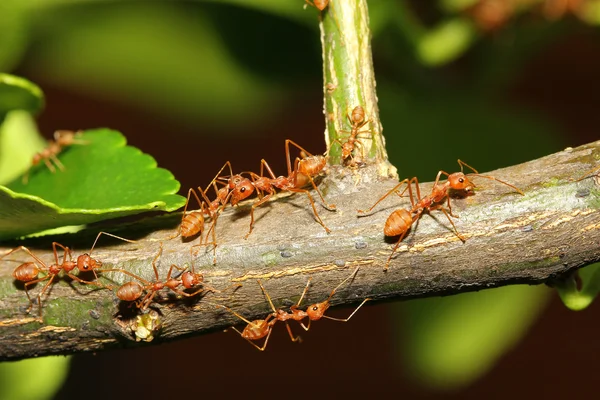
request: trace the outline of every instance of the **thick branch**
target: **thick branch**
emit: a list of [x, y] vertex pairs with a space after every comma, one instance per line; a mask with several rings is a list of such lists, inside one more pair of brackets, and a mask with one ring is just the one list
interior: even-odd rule
[[[408, 199], [389, 196], [370, 216], [357, 217], [356, 209], [366, 209], [395, 184], [394, 180], [381, 180], [373, 167], [354, 171], [334, 167], [321, 184], [328, 201], [337, 204], [338, 212], [327, 211], [317, 203], [319, 213], [332, 232], [328, 235], [315, 220], [306, 195], [284, 196], [257, 209], [256, 228], [247, 241], [242, 238], [248, 228], [248, 205], [225, 211], [218, 220], [217, 233], [218, 240], [217, 265], [213, 266], [211, 249], [201, 248], [193, 263], [203, 273], [208, 284], [224, 291], [191, 301], [169, 299], [152, 305], [160, 314], [162, 329], [156, 331], [154, 343], [225, 328], [240, 321], [226, 310], [214, 307], [210, 303], [225, 304], [251, 320], [269, 313], [269, 307], [256, 281], [260, 278], [277, 306], [288, 306], [296, 302], [310, 276], [313, 280], [304, 305], [324, 300], [333, 288], [360, 265], [359, 274], [333, 297], [332, 304], [355, 303], [365, 298], [397, 300], [463, 292], [516, 283], [534, 284], [546, 282], [579, 267], [600, 260], [600, 219], [597, 183], [594, 178], [573, 182], [596, 164], [600, 151], [600, 141], [571, 150], [567, 150], [530, 162], [489, 173], [521, 188], [527, 195], [521, 196], [495, 181], [474, 177], [479, 190], [469, 198], [452, 200], [453, 211], [461, 217], [455, 220], [458, 231], [468, 239], [463, 243], [457, 238], [443, 214], [424, 215], [401, 245], [387, 273], [382, 270], [394, 243], [385, 240], [382, 231], [385, 220], [394, 209], [408, 206]], [[23, 313], [28, 303], [24, 292], [13, 280], [11, 274], [16, 265], [30, 260], [25, 253], [16, 253], [0, 261], [0, 359], [13, 359], [51, 354], [65, 354], [135, 344], [132, 328], [136, 316], [120, 314], [114, 293], [108, 290], [93, 290], [78, 283], [61, 280], [55, 284], [44, 302], [44, 324], [35, 321], [36, 307], [30, 316]], [[98, 248], [93, 254], [108, 267], [123, 268], [152, 280], [151, 263], [162, 241], [176, 231], [171, 229], [153, 232], [138, 243]], [[157, 264], [162, 278], [171, 264], [190, 265], [190, 244], [178, 238], [164, 242], [164, 254]], [[131, 280], [120, 273], [105, 274], [117, 283]], [[37, 252], [47, 262], [53, 257], [46, 249]], [[238, 290], [224, 289], [233, 283], [243, 284]], [[422, 192], [427, 193], [432, 184], [422, 184]], [[31, 291], [35, 294], [41, 289], [39, 285]]]

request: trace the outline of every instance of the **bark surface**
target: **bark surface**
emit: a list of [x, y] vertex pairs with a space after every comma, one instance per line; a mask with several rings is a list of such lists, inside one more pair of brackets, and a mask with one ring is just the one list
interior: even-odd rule
[[[331, 300], [332, 305], [357, 303], [368, 297], [374, 301], [445, 295], [511, 284], [538, 284], [551, 281], [575, 269], [600, 260], [600, 204], [597, 178], [591, 177], [575, 182], [596, 165], [600, 152], [600, 141], [507, 168], [486, 173], [513, 184], [526, 192], [524, 197], [498, 182], [478, 177], [471, 178], [478, 187], [475, 195], [451, 201], [457, 229], [467, 239], [464, 244], [454, 233], [446, 217], [438, 210], [422, 217], [401, 244], [387, 272], [383, 268], [397, 238], [384, 238], [383, 225], [392, 210], [411, 206], [407, 197], [389, 196], [368, 216], [358, 217], [356, 210], [368, 208], [398, 181], [380, 177], [375, 166], [356, 170], [331, 166], [320, 185], [328, 202], [337, 204], [337, 211], [329, 211], [317, 203], [318, 214], [332, 231], [330, 235], [316, 222], [306, 194], [282, 195], [257, 209], [255, 229], [247, 240], [243, 239], [249, 224], [249, 202], [237, 208], [227, 208], [219, 218], [217, 226], [217, 265], [213, 265], [212, 248], [198, 247], [198, 254], [192, 258], [189, 249], [198, 241], [165, 240], [176, 232], [177, 217], [152, 217], [150, 224], [173, 226], [144, 235], [131, 229], [115, 233], [140, 240], [132, 244], [100, 245], [92, 254], [108, 268], [122, 268], [153, 281], [152, 262], [159, 249], [159, 243], [164, 241], [164, 252], [156, 264], [162, 279], [171, 265], [190, 266], [203, 273], [207, 284], [223, 291], [192, 299], [179, 299], [165, 291], [154, 302], [149, 313], [142, 314], [119, 301], [112, 290], [94, 288], [61, 278], [50, 286], [43, 298], [43, 322], [37, 321], [37, 306], [27, 315], [28, 301], [22, 286], [13, 279], [12, 272], [19, 264], [33, 260], [24, 252], [18, 252], [0, 260], [0, 360], [7, 360], [54, 354], [62, 354], [136, 345], [136, 338], [155, 343], [226, 328], [241, 321], [231, 313], [212, 304], [226, 305], [250, 320], [264, 316], [271, 310], [257, 282], [260, 278], [277, 307], [286, 307], [296, 303], [310, 276], [313, 280], [302, 306], [325, 300], [333, 288], [360, 266], [356, 276], [341, 287]], [[56, 239], [65, 245], [76, 246], [75, 257], [90, 246], [94, 237], [73, 237]], [[52, 261], [51, 242], [27, 243], [47, 264]], [[116, 286], [132, 279], [120, 273], [104, 273], [101, 281]], [[29, 289], [34, 298], [41, 289], [43, 282]], [[428, 194], [432, 183], [421, 185], [422, 194]], [[10, 249], [0, 246], [0, 255]], [[368, 305], [358, 312], [369, 312]], [[243, 285], [234, 290], [232, 284]]]

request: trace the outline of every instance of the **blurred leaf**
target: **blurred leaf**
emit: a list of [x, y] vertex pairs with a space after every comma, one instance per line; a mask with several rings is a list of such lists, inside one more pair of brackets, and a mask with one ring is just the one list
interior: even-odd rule
[[50, 172], [43, 163], [33, 168], [28, 184], [23, 184], [21, 179], [14, 180], [7, 188], [0, 186], [0, 240], [18, 237], [61, 226], [86, 224], [98, 221], [154, 210], [174, 211], [185, 203], [185, 198], [175, 194], [180, 186], [169, 171], [156, 167], [156, 161], [150, 156], [133, 147], [127, 146], [125, 138], [118, 132], [107, 129], [97, 129], [84, 132], [79, 139], [90, 143], [73, 145], [63, 151], [59, 157], [65, 167], [65, 171]]
[[417, 53], [422, 62], [426, 65], [433, 66], [438, 66], [452, 61], [462, 55], [472, 44], [478, 36], [475, 27], [471, 21], [463, 18], [456, 18], [447, 21], [428, 31], [422, 36], [417, 46]]
[[473, 293], [468, 293], [442, 298], [431, 298], [407, 302], [401, 305], [407, 317], [397, 328], [403, 332], [404, 338], [400, 348], [401, 356], [409, 373], [425, 385], [432, 385], [439, 389], [453, 389], [467, 385], [489, 371], [500, 357], [517, 343], [527, 331], [547, 302], [549, 291], [545, 286], [519, 286], [515, 285]]
[[0, 71], [5, 71], [10, 70], [16, 66], [20, 60], [26, 49], [28, 39], [27, 34], [29, 27], [29, 21], [27, 17], [26, 11], [29, 4], [29, 0], [2, 0], [0, 3]]
[[578, 15], [583, 20], [587, 23], [593, 25], [600, 25], [600, 0], [589, 0], [580, 5], [581, 9]]
[[44, 36], [44, 44], [32, 52], [29, 68], [56, 84], [76, 90], [83, 90], [114, 101], [141, 105], [170, 118], [194, 121], [209, 119], [220, 125], [244, 125], [262, 116], [263, 110], [277, 103], [277, 90], [268, 81], [250, 73], [238, 65], [223, 44], [219, 34], [198, 4], [176, 4], [169, 2], [105, 2], [79, 4], [75, 6], [43, 9], [43, 18], [37, 19], [39, 34]]
[[[565, 306], [574, 311], [578, 311], [583, 310], [591, 304], [600, 291], [600, 263], [595, 263], [578, 270], [573, 274], [564, 280], [557, 281], [554, 285], [559, 295]], [[578, 278], [579, 276], [581, 288], [578, 289]]]
[[52, 356], [41, 358], [29, 359], [16, 362], [8, 362], [0, 363], [0, 399], [21, 400], [38, 400], [51, 399], [61, 387], [67, 376], [70, 358], [62, 356]]
[[35, 153], [45, 147], [46, 142], [40, 135], [34, 120], [28, 112], [24, 111], [13, 111], [8, 113], [4, 121], [0, 126], [0, 186], [15, 179], [25, 171], [31, 164], [31, 160]]
[[475, 6], [480, 0], [441, 0], [440, 2], [441, 8], [445, 11], [449, 13], [455, 13], [460, 12], [468, 8]]
[[8, 112], [14, 110], [25, 110], [31, 113], [37, 113], [44, 107], [44, 97], [43, 93], [39, 87], [31, 82], [23, 78], [8, 74], [0, 73], [0, 119]]
[[[423, 91], [418, 95], [400, 91], [384, 81], [378, 87], [380, 110], [390, 161], [397, 166], [402, 177], [418, 176], [424, 181], [432, 181], [440, 169], [452, 172], [453, 168], [457, 168], [456, 160], [460, 158], [480, 171], [485, 171], [522, 162], [560, 150], [567, 144], [561, 142], [559, 132], [549, 121], [534, 113], [522, 108], [512, 109], [500, 106], [484, 98], [472, 96], [467, 92], [435, 90], [429, 92]], [[406, 151], [407, 142], [412, 144], [414, 150]], [[417, 138], [428, 138], [429, 146]], [[425, 151], [415, 151], [421, 143]]]

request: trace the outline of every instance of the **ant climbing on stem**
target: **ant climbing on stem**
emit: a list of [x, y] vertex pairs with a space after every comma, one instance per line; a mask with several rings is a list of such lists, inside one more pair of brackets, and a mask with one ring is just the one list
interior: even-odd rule
[[[320, 225], [330, 234], [330, 229], [324, 224], [317, 211], [314, 200], [309, 191], [303, 188], [310, 183], [319, 196], [326, 209], [335, 210], [335, 205], [326, 203], [322, 194], [314, 182], [313, 178], [320, 174], [326, 166], [327, 160], [325, 156], [319, 155], [313, 155], [293, 141], [288, 139], [285, 143], [286, 158], [288, 175], [276, 177], [266, 160], [262, 159], [261, 164], [260, 175], [250, 172], [251, 180], [242, 179], [240, 175], [236, 175], [239, 179], [236, 185], [229, 184], [232, 191], [231, 205], [236, 205], [240, 198], [247, 198], [256, 190], [260, 198], [251, 205], [251, 219], [249, 231], [243, 238], [247, 239], [253, 230], [254, 222], [254, 209], [265, 203], [276, 193], [275, 189], [297, 193], [302, 193], [306, 194], [310, 202], [315, 216]], [[303, 154], [303, 158], [297, 157], [292, 168], [290, 151], [290, 145], [294, 146]], [[265, 168], [270, 176], [264, 176]]]
[[[202, 292], [208, 291], [215, 292], [219, 291], [204, 284], [204, 279], [203, 275], [194, 271], [193, 268], [189, 271], [174, 264], [171, 265], [164, 281], [160, 279], [156, 264], [163, 251], [163, 244], [161, 243], [160, 248], [153, 260], [152, 265], [155, 276], [155, 281], [151, 282], [133, 273], [123, 269], [117, 268], [105, 269], [101, 272], [119, 272], [134, 278], [142, 283], [131, 281], [124, 284], [119, 287], [116, 294], [119, 299], [126, 302], [132, 302], [143, 311], [149, 307], [157, 293], [162, 289], [166, 288], [181, 296], [192, 297]], [[182, 286], [185, 289], [192, 289], [199, 285], [203, 286], [194, 292], [190, 293], [184, 291], [178, 288]], [[184, 272], [177, 278], [171, 277], [174, 269]], [[145, 291], [146, 293], [142, 299]]]
[[54, 132], [54, 140], [49, 140], [47, 147], [33, 156], [31, 166], [24, 175], [22, 179], [23, 184], [27, 184], [31, 169], [43, 161], [51, 173], [56, 173], [56, 167], [61, 171], [65, 170], [64, 164], [56, 157], [64, 148], [75, 144], [84, 145], [89, 143], [86, 141], [78, 140], [76, 136], [80, 135], [82, 131], [75, 132], [67, 130], [58, 130]]
[[362, 156], [364, 157], [363, 150], [364, 152], [363, 144], [357, 135], [370, 132], [369, 130], [359, 130], [370, 122], [368, 119], [365, 119], [365, 113], [363, 108], [359, 105], [354, 108], [351, 113], [347, 115], [347, 117], [351, 125], [351, 130], [347, 141], [343, 142], [336, 138], [333, 141], [341, 146], [342, 154], [341, 158], [343, 163], [347, 165], [354, 166], [359, 164], [353, 158], [352, 154], [356, 146], [360, 146]]
[[[276, 309], [269, 295], [259, 279], [258, 282], [263, 293], [267, 299], [273, 312], [264, 319], [250, 321], [227, 306], [219, 305], [215, 305], [226, 309], [243, 321], [247, 323], [246, 327], [241, 331], [234, 327], [232, 327], [239, 335], [260, 351], [264, 351], [267, 345], [274, 325], [279, 321], [284, 322], [288, 333], [292, 342], [301, 342], [301, 337], [294, 335], [288, 323], [289, 320], [294, 320], [298, 322], [306, 332], [310, 329], [311, 322], [323, 318], [343, 322], [348, 322], [359, 309], [370, 299], [366, 298], [361, 303], [348, 317], [343, 319], [331, 317], [324, 314], [330, 306], [330, 300], [338, 289], [357, 274], [359, 266], [352, 273], [333, 289], [328, 298], [324, 301], [310, 305], [305, 311], [299, 308], [310, 286], [311, 278], [309, 278], [305, 287], [297, 303], [290, 307], [289, 313], [280, 308]], [[262, 346], [258, 346], [254, 341], [262, 339], [266, 338]], [[304, 325], [302, 321], [307, 318], [309, 319], [308, 325]]]
[[[98, 282], [98, 277], [96, 272], [102, 263], [91, 256], [97, 242], [101, 235], [107, 235], [131, 243], [136, 242], [105, 232], [100, 232], [97, 236], [89, 253], [81, 254], [77, 258], [74, 262], [71, 249], [57, 242], [52, 243], [54, 259], [54, 263], [49, 265], [44, 262], [29, 249], [24, 246], [20, 246], [3, 254], [0, 258], [1, 259], [20, 250], [24, 251], [36, 261], [34, 262], [27, 262], [20, 265], [13, 271], [13, 278], [24, 283], [25, 291], [30, 303], [27, 312], [28, 314], [33, 306], [33, 302], [29, 294], [28, 287], [37, 283], [48, 280], [40, 292], [37, 297], [39, 308], [39, 317], [42, 318], [42, 296], [57, 276], [62, 271], [70, 278], [75, 281], [85, 284], [97, 286], [103, 288], [111, 289], [111, 287]], [[80, 278], [72, 273], [76, 268], [80, 272], [86, 272], [90, 271], [94, 274], [95, 280], [90, 282]], [[58, 252], [58, 247], [63, 250], [62, 264], [59, 260]], [[38, 278], [41, 272], [47, 273], [43, 277]]]
[[[357, 210], [361, 214], [369, 213], [383, 200], [392, 193], [396, 193], [401, 197], [408, 190], [412, 208], [395, 210], [388, 218], [384, 226], [384, 235], [389, 236], [400, 236], [387, 260], [384, 271], [388, 270], [391, 259], [410, 228], [420, 218], [423, 213], [435, 210], [441, 210], [451, 224], [457, 237], [462, 241], [467, 241], [458, 231], [454, 223], [450, 217], [459, 218], [452, 213], [449, 190], [460, 191], [464, 194], [470, 194], [476, 186], [473, 182], [469, 180], [468, 176], [476, 176], [496, 181], [512, 188], [520, 194], [525, 195], [522, 191], [516, 187], [492, 176], [480, 174], [473, 168], [459, 159], [458, 162], [462, 171], [450, 174], [441, 170], [437, 174], [431, 193], [425, 197], [421, 197], [419, 183], [417, 178], [405, 179], [399, 183], [384, 195], [372, 206], [367, 211]], [[404, 184], [408, 186], [399, 194], [397, 189]], [[473, 173], [464, 174], [463, 167], [471, 169]], [[446, 176], [447, 180], [443, 183], [439, 182], [442, 175]], [[416, 200], [411, 187], [414, 183], [416, 191]], [[444, 203], [448, 204], [446, 209]]]
[[318, 9], [319, 11], [323, 11], [327, 6], [328, 5], [330, 0], [305, 0], [306, 5], [312, 6]]

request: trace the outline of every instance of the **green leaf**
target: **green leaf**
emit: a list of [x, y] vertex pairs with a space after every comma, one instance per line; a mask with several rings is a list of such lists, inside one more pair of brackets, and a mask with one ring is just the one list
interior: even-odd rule
[[9, 362], [0, 363], [0, 399], [23, 400], [38, 400], [51, 399], [60, 388], [66, 379], [69, 367], [70, 358], [62, 356], [54, 356], [43, 358], [31, 359], [8, 363]]
[[34, 154], [45, 147], [46, 141], [40, 136], [35, 121], [27, 111], [22, 111], [18, 110], [9, 112], [0, 127], [0, 186], [15, 179], [20, 175], [31, 165], [31, 161]]
[[24, 184], [21, 179], [14, 180], [8, 187], [0, 187], [0, 240], [18, 237], [53, 228], [70, 225], [79, 225], [154, 210], [174, 211], [185, 203], [185, 198], [175, 194], [181, 186], [169, 171], [156, 167], [156, 161], [150, 156], [133, 147], [127, 146], [125, 138], [118, 132], [107, 129], [97, 129], [84, 132], [78, 139], [86, 144], [74, 144], [63, 151], [58, 157], [66, 169], [52, 174], [43, 163], [32, 168], [28, 184]]
[[44, 107], [44, 94], [38, 86], [27, 80], [10, 74], [0, 73], [0, 121], [9, 111], [16, 110], [25, 110], [31, 113], [37, 113]]
[[457, 18], [447, 21], [432, 29], [423, 35], [417, 47], [417, 54], [423, 63], [430, 66], [438, 66], [452, 61], [461, 55], [467, 50], [477, 37], [477, 32], [471, 21], [461, 18]]
[[500, 356], [517, 343], [543, 308], [550, 292], [545, 286], [508, 286], [503, 288], [463, 294], [442, 298], [433, 298], [411, 301], [403, 304], [407, 317], [399, 326], [405, 337], [401, 345], [401, 356], [405, 361], [406, 368], [411, 374], [425, 385], [447, 390], [464, 386], [488, 372]]
[[[562, 281], [558, 281], [554, 285], [559, 295], [565, 306], [574, 311], [579, 311], [588, 307], [593, 301], [600, 291], [600, 263], [596, 263], [588, 266], [577, 271], [566, 279]], [[578, 289], [578, 276], [580, 279], [580, 289]]]

